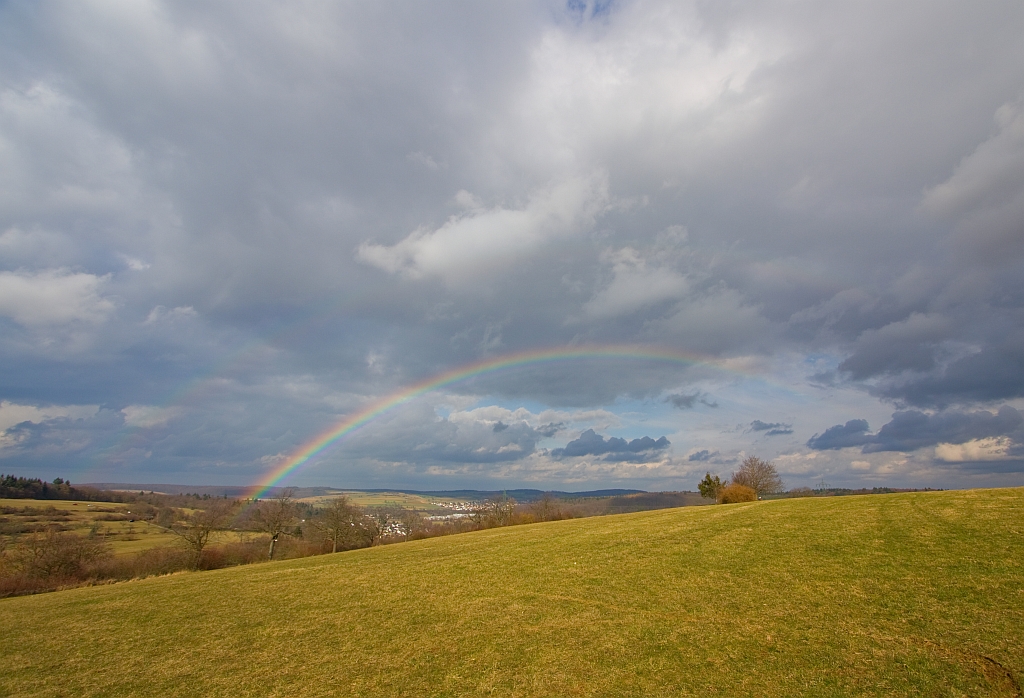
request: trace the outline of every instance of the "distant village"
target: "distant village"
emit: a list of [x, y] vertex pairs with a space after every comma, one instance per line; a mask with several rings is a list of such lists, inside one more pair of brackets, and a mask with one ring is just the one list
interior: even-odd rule
[[432, 505], [444, 508], [452, 511], [455, 513], [440, 515], [433, 515], [425, 517], [427, 521], [439, 521], [437, 522], [449, 521], [471, 517], [475, 513], [479, 511], [481, 506], [480, 502], [458, 501], [431, 501]]

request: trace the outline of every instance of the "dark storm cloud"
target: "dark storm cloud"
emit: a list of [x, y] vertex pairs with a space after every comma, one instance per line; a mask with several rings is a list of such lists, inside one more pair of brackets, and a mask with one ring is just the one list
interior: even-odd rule
[[947, 322], [944, 318], [913, 315], [907, 321], [890, 324], [878, 330], [868, 330], [861, 334], [856, 343], [854, 353], [839, 365], [839, 369], [849, 373], [854, 379], [862, 379], [885, 373], [896, 373], [906, 370], [927, 371], [935, 366], [936, 343], [948, 333]]
[[862, 452], [867, 453], [894, 451], [908, 452], [942, 443], [959, 444], [987, 438], [1009, 436], [1020, 442], [1024, 442], [1024, 418], [1014, 407], [1003, 405], [996, 414], [986, 411], [969, 412], [952, 410], [929, 414], [914, 410], [895, 412], [891, 421], [882, 427], [877, 434], [870, 434], [868, 424], [865, 420], [850, 420], [844, 425], [836, 425], [813, 437], [806, 444], [814, 450], [839, 449], [849, 447], [862, 447]]
[[755, 420], [750, 423], [750, 429], [755, 432], [765, 432], [765, 436], [785, 435], [793, 433], [792, 425], [780, 423], [769, 423], [759, 420]]
[[688, 457], [688, 462], [705, 462], [711, 460], [718, 452], [713, 453], [706, 449], [695, 452]]
[[868, 421], [861, 419], [847, 421], [844, 425], [838, 425], [828, 428], [821, 435], [815, 434], [807, 443], [808, 447], [817, 450], [839, 449], [848, 447], [861, 446], [869, 442], [871, 438], [866, 434], [869, 430]]
[[893, 380], [884, 380], [875, 387], [875, 393], [885, 397], [924, 407], [940, 407], [957, 403], [984, 403], [1024, 396], [1024, 334], [1017, 333], [1013, 337], [992, 342], [974, 353], [951, 361], [938, 370], [922, 374], [914, 374]]
[[663, 436], [656, 440], [648, 436], [641, 437], [630, 441], [617, 437], [606, 438], [598, 434], [591, 428], [582, 433], [580, 437], [567, 443], [565, 447], [551, 450], [551, 455], [556, 458], [575, 457], [591, 455], [603, 455], [607, 461], [631, 461], [651, 456], [655, 452], [667, 449], [670, 444], [669, 440]]
[[972, 440], [1018, 433], [1024, 420], [1017, 410], [1009, 406], [1004, 406], [995, 414], [985, 411], [969, 412], [951, 411], [930, 415], [917, 411], [896, 412], [891, 421], [882, 427], [872, 441], [864, 446], [864, 452], [893, 451], [909, 451], [941, 443], [961, 444]]

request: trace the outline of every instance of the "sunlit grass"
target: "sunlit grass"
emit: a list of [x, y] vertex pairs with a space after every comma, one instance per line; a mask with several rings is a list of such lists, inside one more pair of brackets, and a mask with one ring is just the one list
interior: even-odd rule
[[1014, 695], [1024, 674], [1024, 489], [1013, 489], [788, 500], [658, 511], [512, 527], [325, 556], [0, 600], [1, 695], [410, 695], [591, 696], [712, 695]]

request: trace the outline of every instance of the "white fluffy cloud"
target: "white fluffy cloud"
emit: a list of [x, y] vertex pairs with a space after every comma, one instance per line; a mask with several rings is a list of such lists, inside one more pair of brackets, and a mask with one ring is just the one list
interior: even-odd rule
[[17, 424], [29, 422], [38, 424], [50, 420], [60, 418], [83, 419], [95, 416], [99, 410], [99, 405], [49, 405], [45, 406], [25, 405], [4, 401], [0, 402], [0, 431], [4, 431]]
[[575, 177], [533, 195], [525, 206], [518, 208], [499, 206], [488, 208], [476, 206], [472, 197], [463, 193], [459, 200], [473, 207], [451, 218], [436, 230], [421, 228], [392, 246], [364, 243], [357, 250], [358, 260], [392, 273], [399, 273], [408, 278], [438, 277], [450, 284], [485, 278], [515, 265], [552, 242], [574, 236], [591, 227], [597, 217], [608, 205], [607, 177], [601, 173], [586, 177]]
[[1015, 457], [1009, 452], [1014, 443], [1007, 437], [990, 437], [982, 439], [977, 439], [958, 444], [940, 443], [935, 448], [936, 458], [945, 462], [952, 463], [1006, 460]]

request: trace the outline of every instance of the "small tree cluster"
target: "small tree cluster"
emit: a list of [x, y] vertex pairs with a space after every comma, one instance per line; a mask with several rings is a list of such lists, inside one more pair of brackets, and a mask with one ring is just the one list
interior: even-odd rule
[[733, 473], [729, 484], [723, 483], [718, 475], [712, 476], [709, 471], [698, 484], [698, 489], [702, 496], [720, 503], [731, 503], [743, 501], [754, 501], [766, 494], [774, 494], [782, 491], [784, 487], [783, 482], [774, 464], [754, 456], [748, 456], [741, 464], [739, 469]]

